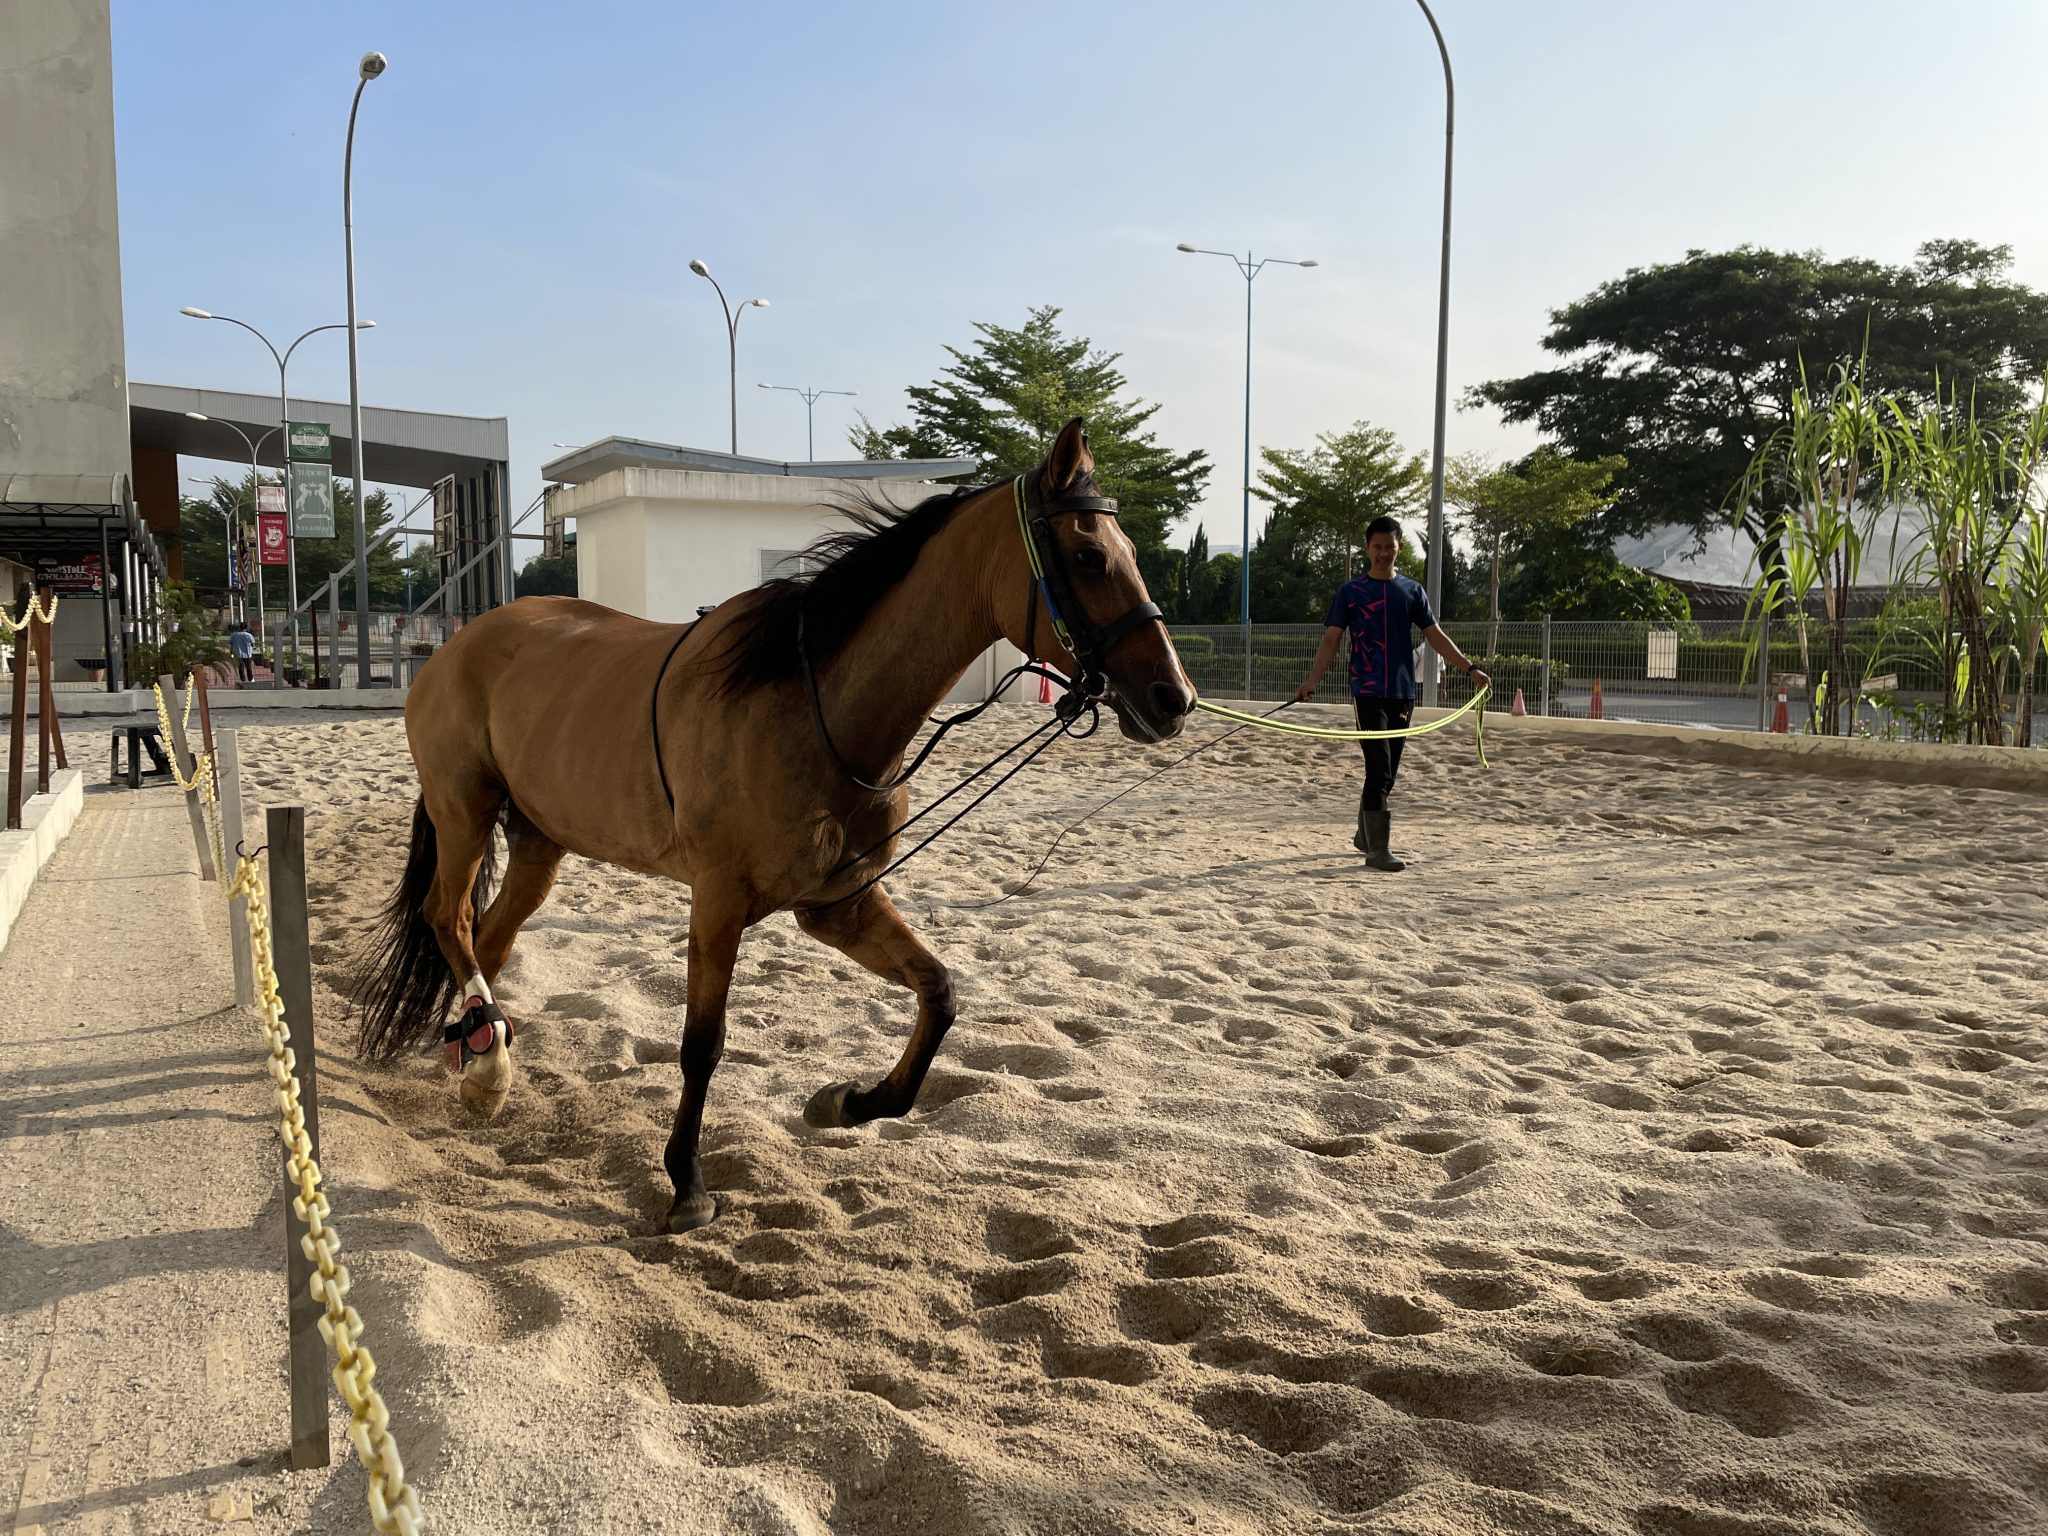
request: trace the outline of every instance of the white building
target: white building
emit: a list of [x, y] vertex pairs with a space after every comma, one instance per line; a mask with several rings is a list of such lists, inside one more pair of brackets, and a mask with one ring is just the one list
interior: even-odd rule
[[[613, 437], [581, 447], [541, 467], [549, 486], [546, 516], [551, 523], [575, 522], [579, 596], [621, 611], [662, 622], [681, 623], [766, 580], [799, 568], [800, 553], [818, 537], [850, 525], [836, 506], [857, 490], [908, 507], [942, 490], [939, 480], [972, 472], [972, 460], [787, 463]], [[984, 698], [1002, 670], [1020, 658], [1014, 648], [1000, 643], [970, 668], [952, 697], [959, 700]]]

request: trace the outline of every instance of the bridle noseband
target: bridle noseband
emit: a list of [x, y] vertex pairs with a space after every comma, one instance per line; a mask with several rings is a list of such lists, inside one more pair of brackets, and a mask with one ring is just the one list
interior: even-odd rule
[[1164, 621], [1160, 608], [1152, 602], [1140, 603], [1107, 625], [1094, 625], [1074, 590], [1052, 529], [1051, 518], [1069, 514], [1096, 513], [1116, 518], [1119, 504], [1113, 497], [1075, 495], [1044, 502], [1022, 474], [1012, 482], [1019, 526], [1031, 567], [1033, 588], [1027, 600], [1025, 656], [1033, 659], [1038, 600], [1042, 597], [1056, 636], [1076, 660], [1080, 670], [1059, 708], [1078, 708], [1081, 701], [1104, 699], [1114, 690], [1105, 665], [1109, 651], [1130, 632], [1152, 621]]

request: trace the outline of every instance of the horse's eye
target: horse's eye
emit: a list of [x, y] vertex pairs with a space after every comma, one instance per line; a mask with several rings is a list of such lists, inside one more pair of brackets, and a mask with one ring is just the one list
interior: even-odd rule
[[1073, 557], [1076, 569], [1098, 575], [1107, 571], [1107, 562], [1105, 555], [1098, 549], [1091, 547], [1083, 547], [1076, 550]]

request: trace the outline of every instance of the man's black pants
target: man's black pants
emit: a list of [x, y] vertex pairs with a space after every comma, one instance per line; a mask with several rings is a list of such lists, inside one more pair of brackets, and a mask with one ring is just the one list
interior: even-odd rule
[[254, 678], [253, 659], [239, 656], [236, 659], [237, 677], [240, 682], [253, 682]]
[[[1361, 811], [1386, 811], [1398, 772], [1406, 738], [1365, 739], [1360, 743], [1366, 765], [1366, 776]], [[1358, 696], [1354, 700], [1357, 727], [1361, 730], [1405, 729], [1411, 723], [1415, 700]]]

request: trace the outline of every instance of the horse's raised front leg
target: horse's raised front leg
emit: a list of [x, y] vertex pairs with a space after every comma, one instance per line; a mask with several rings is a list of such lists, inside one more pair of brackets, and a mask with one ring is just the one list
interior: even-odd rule
[[902, 1116], [912, 1108], [930, 1065], [956, 1014], [950, 973], [910, 929], [878, 886], [851, 903], [794, 914], [804, 931], [847, 955], [869, 970], [916, 992], [920, 1006], [913, 1032], [899, 1061], [883, 1081], [868, 1089], [850, 1081], [828, 1085], [812, 1097], [803, 1111], [806, 1122], [816, 1127], [853, 1127], [878, 1118]]
[[676, 1193], [664, 1224], [674, 1234], [707, 1225], [717, 1214], [717, 1203], [704, 1186], [699, 1158], [702, 1118], [709, 1082], [722, 1056], [728, 994], [740, 940], [749, 919], [743, 899], [733, 893], [717, 891], [707, 885], [693, 889], [688, 955], [686, 1014], [680, 1049], [682, 1088], [672, 1133], [665, 1150], [664, 1163]]

